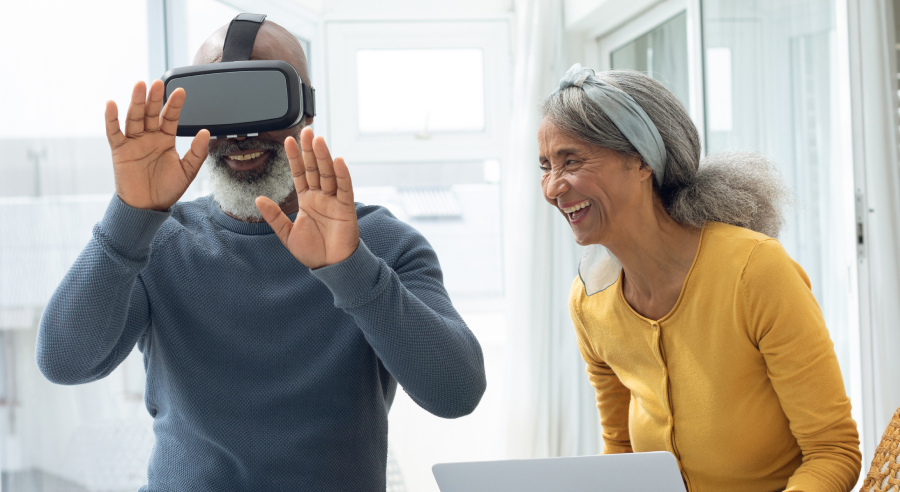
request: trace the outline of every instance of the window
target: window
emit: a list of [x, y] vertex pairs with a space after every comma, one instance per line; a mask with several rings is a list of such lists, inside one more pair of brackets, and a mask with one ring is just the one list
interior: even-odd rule
[[664, 1], [613, 30], [599, 34], [598, 47], [601, 68], [628, 68], [646, 71], [669, 87], [685, 103], [700, 134], [706, 154], [739, 149], [758, 152], [771, 158], [794, 193], [796, 204], [788, 210], [779, 240], [808, 275], [833, 340], [849, 396], [854, 403], [853, 415], [862, 430], [862, 385], [859, 360], [859, 295], [857, 287], [856, 211], [851, 133], [845, 123], [850, 119], [849, 96], [839, 74], [842, 69], [839, 2], [828, 0], [734, 2], [728, 0]]
[[103, 0], [87, 3], [39, 0], [9, 4], [14, 18], [34, 21], [12, 23], [0, 32], [0, 44], [28, 48], [6, 50], [4, 61], [16, 69], [14, 75], [0, 79], [0, 88], [7, 96], [0, 128], [6, 156], [0, 162], [0, 289], [0, 354], [4, 397], [0, 409], [0, 477], [4, 491], [78, 490], [134, 490], [146, 481], [146, 462], [153, 444], [150, 419], [141, 401], [125, 398], [121, 369], [91, 385], [67, 388], [50, 384], [37, 369], [34, 356], [37, 323], [43, 306], [83, 247], [114, 192], [112, 169], [103, 118], [105, 102], [113, 98], [124, 113], [135, 80], [148, 80], [147, 6], [142, 2]]
[[612, 52], [610, 64], [613, 69], [628, 69], [641, 71], [658, 80], [676, 95], [686, 108], [690, 107], [689, 95], [687, 33], [687, 13], [681, 12], [671, 19]]
[[[0, 44], [27, 48], [7, 50], [4, 61], [17, 68], [14, 76], [1, 78], [0, 87], [8, 96], [4, 103], [4, 115], [16, 115], [0, 121], [5, 157], [0, 162], [0, 304], [0, 488], [15, 492], [134, 490], [147, 483], [147, 467], [154, 442], [152, 420], [143, 403], [144, 378], [142, 355], [137, 349], [112, 374], [96, 382], [72, 387], [56, 386], [42, 377], [34, 361], [37, 324], [45, 304], [90, 237], [92, 227], [102, 216], [115, 190], [110, 155], [103, 120], [105, 101], [116, 100], [123, 120], [134, 82], [159, 78], [168, 67], [189, 64], [197, 47], [213, 30], [229, 22], [238, 11], [214, 0], [166, 0], [167, 22], [162, 21], [162, 2], [106, 0], [84, 3], [53, 0], [10, 3], [13, 17], [37, 21], [12, 24], [0, 32]], [[294, 7], [285, 7], [286, 15], [270, 4], [269, 16], [282, 17], [307, 48], [317, 32], [305, 30], [311, 21]], [[204, 193], [201, 176], [184, 198]], [[151, 16], [157, 6], [160, 20]]]
[[[429, 162], [438, 158], [453, 162], [502, 158], [505, 151], [509, 107], [508, 81], [510, 65], [506, 21], [481, 21], [477, 22], [332, 22], [325, 27], [328, 52], [328, 127], [325, 131], [335, 152], [351, 163], [396, 162]], [[424, 131], [426, 113], [428, 117], [428, 130]]]
[[[359, 132], [366, 134], [393, 133], [413, 133], [417, 138], [430, 139], [432, 132], [463, 131], [484, 131], [484, 95], [483, 54], [480, 49], [462, 49], [448, 50], [432, 49], [398, 50], [357, 50], [357, 73]], [[444, 74], [428, 78], [428, 83], [409, 83], [422, 78], [426, 74]]]
[[[430, 469], [436, 462], [500, 459], [505, 335], [503, 296], [500, 189], [500, 163], [504, 158], [507, 146], [509, 67], [506, 21], [482, 21], [478, 22], [327, 23], [329, 142], [333, 154], [346, 157], [354, 185], [355, 199], [361, 203], [382, 205], [423, 234], [439, 255], [445, 285], [454, 304], [481, 343], [490, 384], [478, 408], [470, 417], [449, 421], [435, 417], [419, 407], [400, 390], [390, 411], [390, 454], [396, 461], [396, 470], [407, 491], [437, 491]], [[490, 443], [473, 447], [472, 442]]]
[[736, 149], [751, 149], [771, 157], [779, 167], [782, 175], [796, 195], [797, 205], [791, 209], [780, 239], [791, 256], [799, 262], [810, 278], [813, 292], [821, 307], [832, 336], [848, 389], [855, 386], [850, 377], [850, 336], [857, 324], [856, 298], [852, 295], [856, 263], [853, 174], [852, 166], [844, 165], [839, 160], [842, 145], [846, 145], [838, 123], [837, 70], [834, 65], [837, 58], [834, 40], [836, 32], [834, 2], [826, 0], [805, 0], [788, 4], [775, 0], [752, 3], [737, 3], [719, 0], [703, 0], [704, 52], [706, 59], [706, 86], [707, 152], [715, 152]]
[[707, 113], [708, 117], [708, 127], [710, 132], [729, 132], [733, 130], [733, 93], [731, 49], [726, 47], [719, 47], [706, 49], [706, 91], [709, 109]]
[[592, 49], [585, 53], [591, 59], [595, 59], [598, 70], [623, 69], [643, 71], [672, 91], [682, 103], [697, 127], [703, 144], [705, 122], [703, 85], [704, 73], [703, 60], [700, 54], [701, 30], [701, 17], [695, 0], [664, 0], [642, 14], [636, 5], [622, 11], [610, 10], [611, 15], [603, 21], [605, 26], [619, 25], [619, 27], [597, 31], [591, 35], [597, 37], [596, 52]]
[[835, 2], [827, 0], [804, 0], [787, 3], [774, 0], [764, 0], [753, 3], [703, 0], [703, 53], [706, 58], [706, 141], [708, 153], [740, 148], [757, 151], [772, 158], [795, 195], [796, 205], [789, 209], [779, 241], [806, 272], [832, 338], [849, 396], [854, 403], [853, 414], [863, 436], [863, 401], [858, 358], [853, 349], [859, 342], [859, 295], [857, 289], [856, 201], [853, 165], [843, 158], [851, 145], [849, 132], [843, 131], [843, 97], [840, 81]]

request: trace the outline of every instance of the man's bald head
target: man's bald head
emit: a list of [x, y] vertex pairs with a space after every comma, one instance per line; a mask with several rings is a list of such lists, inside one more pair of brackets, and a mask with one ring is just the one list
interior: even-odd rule
[[[311, 85], [306, 56], [298, 40], [291, 33], [281, 26], [273, 22], [267, 20], [262, 23], [257, 34], [250, 56], [250, 60], [281, 60], [293, 66], [301, 79], [306, 85]], [[194, 65], [214, 63], [221, 61], [225, 38], [229, 25], [226, 24], [213, 33], [198, 50], [193, 60]]]

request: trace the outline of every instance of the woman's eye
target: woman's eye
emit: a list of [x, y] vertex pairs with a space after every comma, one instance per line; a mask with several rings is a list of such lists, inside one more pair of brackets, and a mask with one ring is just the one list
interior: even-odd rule
[[539, 168], [540, 168], [542, 172], [547, 173], [551, 171], [551, 168], [548, 166], [544, 165], [540, 165]]
[[567, 166], [572, 165], [574, 165], [578, 163], [578, 161], [574, 160], [567, 160], [566, 163]]

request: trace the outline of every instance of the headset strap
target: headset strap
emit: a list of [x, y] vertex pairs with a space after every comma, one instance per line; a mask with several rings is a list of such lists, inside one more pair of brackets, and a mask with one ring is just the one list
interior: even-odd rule
[[[241, 61], [249, 60], [250, 55], [259, 29], [266, 16], [265, 14], [259, 14], [241, 13], [232, 20], [229, 26], [224, 43], [223, 50], [222, 62]], [[303, 103], [303, 111], [305, 116], [312, 117], [316, 116], [315, 99], [315, 89], [300, 81]]]
[[240, 61], [249, 60], [252, 49], [259, 29], [266, 16], [265, 14], [261, 14], [241, 13], [234, 18], [230, 24], [224, 41], [222, 62]]
[[306, 116], [311, 117], [315, 117], [316, 113], [315, 90], [313, 87], [307, 85], [301, 81], [302, 92], [303, 98], [303, 111]]

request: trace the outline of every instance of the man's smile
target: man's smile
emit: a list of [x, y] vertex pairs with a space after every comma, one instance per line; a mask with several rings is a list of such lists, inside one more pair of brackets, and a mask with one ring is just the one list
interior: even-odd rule
[[263, 164], [267, 160], [270, 153], [268, 150], [258, 149], [251, 149], [247, 150], [237, 151], [223, 157], [225, 162], [231, 169], [238, 171], [244, 171], [256, 168]]

